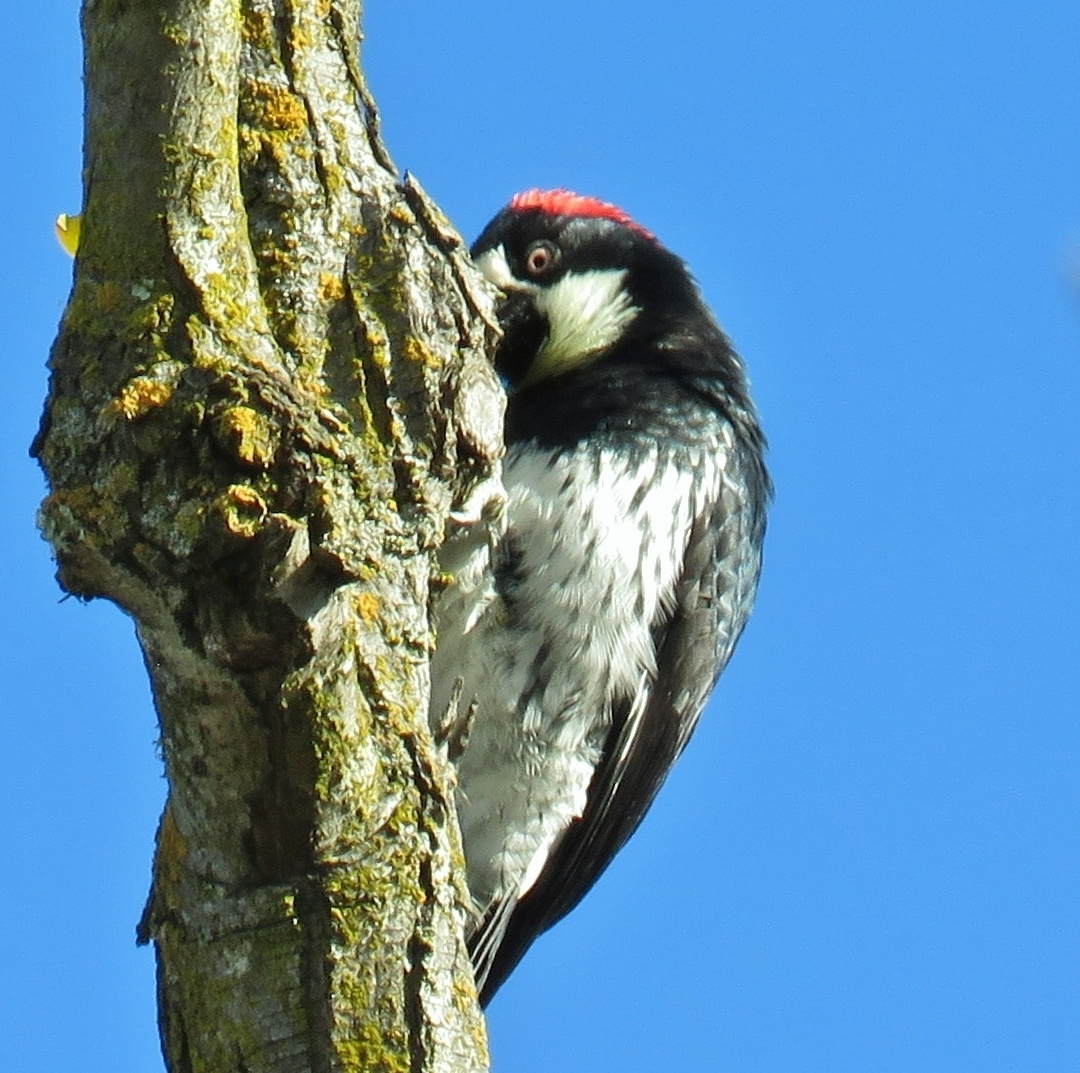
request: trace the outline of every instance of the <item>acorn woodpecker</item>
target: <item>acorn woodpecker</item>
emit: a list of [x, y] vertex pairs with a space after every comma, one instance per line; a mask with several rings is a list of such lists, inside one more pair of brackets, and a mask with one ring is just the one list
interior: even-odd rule
[[494, 362], [507, 387], [505, 501], [457, 513], [443, 561], [453, 579], [436, 605], [437, 647], [432, 666], [432, 723], [444, 739], [457, 738], [457, 804], [475, 920], [468, 936], [482, 1001], [487, 1002], [538, 935], [574, 908], [635, 830], [686, 742], [747, 621], [757, 586], [770, 485], [763, 458], [765, 445], [740, 359], [710, 312], [684, 263], [616, 206], [564, 190], [517, 194], [486, 228], [471, 249], [477, 265], [502, 294], [498, 312], [502, 333]]

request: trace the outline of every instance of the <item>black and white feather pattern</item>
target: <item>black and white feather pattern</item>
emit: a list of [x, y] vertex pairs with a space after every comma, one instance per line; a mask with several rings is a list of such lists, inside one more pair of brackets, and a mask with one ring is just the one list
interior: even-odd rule
[[435, 712], [450, 702], [449, 688], [460, 682], [462, 704], [475, 707], [467, 750], [459, 763], [459, 813], [478, 921], [471, 944], [484, 997], [491, 996], [536, 936], [574, 907], [637, 826], [689, 736], [750, 612], [760, 566], [765, 490], [759, 458], [720, 414], [711, 410], [695, 432], [666, 443], [650, 436], [590, 439], [570, 447], [546, 446], [532, 440], [512, 446], [505, 465], [509, 525], [491, 563], [489, 545], [479, 542], [438, 611], [440, 643], [433, 670]]

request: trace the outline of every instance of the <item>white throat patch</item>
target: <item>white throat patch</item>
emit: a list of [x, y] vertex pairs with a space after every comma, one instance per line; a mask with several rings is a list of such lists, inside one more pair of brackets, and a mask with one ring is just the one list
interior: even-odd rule
[[618, 340], [639, 312], [623, 285], [627, 274], [626, 269], [601, 269], [578, 273], [568, 273], [550, 287], [538, 289], [535, 295], [536, 306], [549, 319], [549, 333], [531, 366], [524, 382], [533, 383], [586, 363]]

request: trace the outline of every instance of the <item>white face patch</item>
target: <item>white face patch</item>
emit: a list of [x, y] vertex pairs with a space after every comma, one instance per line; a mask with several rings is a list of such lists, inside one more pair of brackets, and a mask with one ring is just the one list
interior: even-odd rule
[[575, 273], [568, 273], [549, 287], [536, 289], [535, 305], [548, 319], [549, 331], [523, 383], [534, 383], [585, 363], [616, 342], [639, 312], [623, 285], [627, 274], [626, 269], [604, 269]]
[[535, 306], [549, 322], [549, 334], [540, 348], [522, 384], [531, 384], [586, 363], [616, 342], [639, 312], [623, 285], [627, 274], [626, 269], [605, 269], [567, 274], [550, 286], [514, 277], [508, 263], [504, 247], [500, 245], [477, 256], [476, 264], [488, 281], [505, 292], [516, 291], [532, 295]]

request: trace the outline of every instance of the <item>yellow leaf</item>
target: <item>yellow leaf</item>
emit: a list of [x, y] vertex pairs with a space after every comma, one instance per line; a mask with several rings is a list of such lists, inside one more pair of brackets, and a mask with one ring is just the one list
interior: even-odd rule
[[81, 215], [70, 215], [62, 213], [56, 219], [54, 223], [54, 230], [59, 243], [70, 256], [74, 257], [78, 248], [81, 229]]

